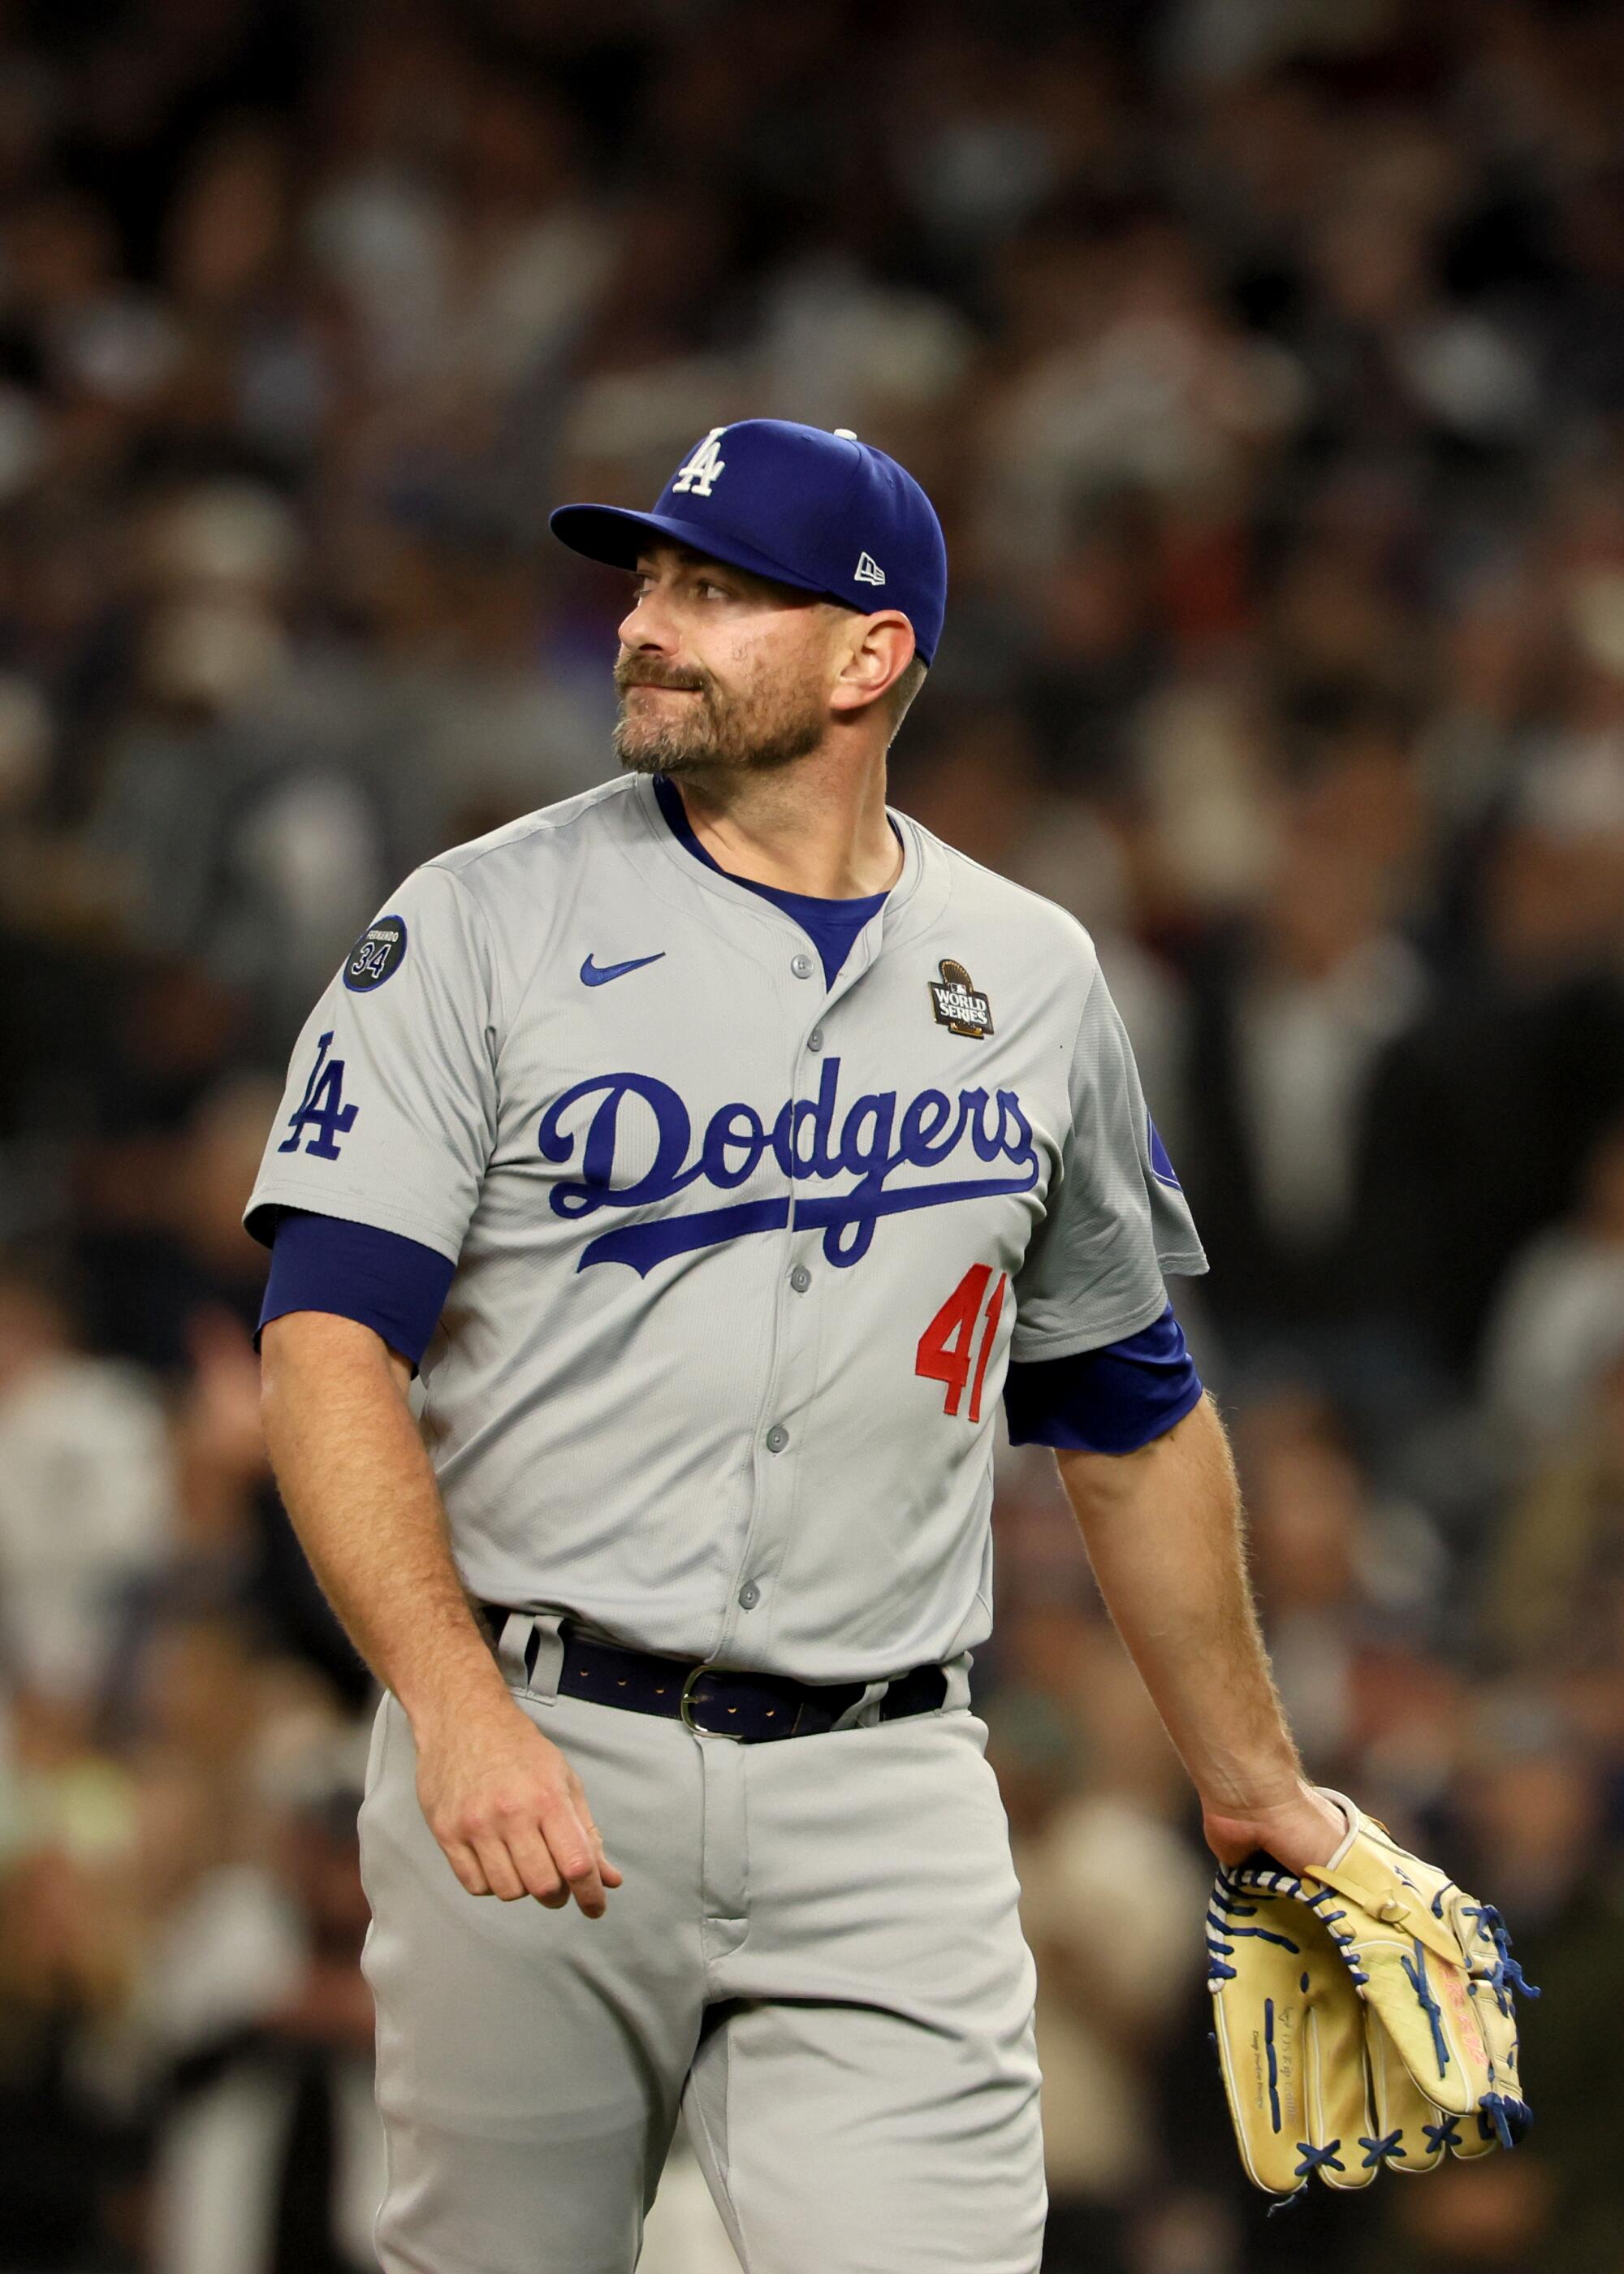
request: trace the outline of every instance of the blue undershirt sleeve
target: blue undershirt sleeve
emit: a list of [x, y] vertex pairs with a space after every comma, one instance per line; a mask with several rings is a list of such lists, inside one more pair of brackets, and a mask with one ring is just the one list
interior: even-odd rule
[[1114, 1454], [1131, 1452], [1164, 1434], [1194, 1408], [1203, 1390], [1170, 1304], [1153, 1324], [1131, 1337], [1087, 1352], [1049, 1360], [1010, 1364], [1004, 1392], [1011, 1442]]
[[270, 1270], [259, 1328], [291, 1311], [318, 1310], [349, 1317], [372, 1329], [416, 1369], [438, 1323], [456, 1267], [438, 1251], [406, 1237], [351, 1220], [291, 1209], [280, 1210], [274, 1232]]

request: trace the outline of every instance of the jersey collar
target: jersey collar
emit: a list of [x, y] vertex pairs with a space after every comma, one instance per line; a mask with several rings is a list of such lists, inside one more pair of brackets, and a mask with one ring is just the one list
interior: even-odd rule
[[[860, 936], [860, 945], [869, 937], [876, 922], [885, 945], [934, 913], [946, 896], [946, 862], [941, 847], [908, 816], [887, 806], [886, 811], [901, 838], [903, 867], [876, 916]], [[801, 930], [792, 917], [721, 870], [698, 861], [675, 836], [660, 809], [650, 778], [640, 775], [629, 777], [632, 800], [649, 843], [694, 887], [713, 895], [799, 938]]]

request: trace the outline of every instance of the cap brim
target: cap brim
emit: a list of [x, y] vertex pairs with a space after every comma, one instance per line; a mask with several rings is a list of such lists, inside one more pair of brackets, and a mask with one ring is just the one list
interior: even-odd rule
[[708, 557], [801, 591], [832, 599], [822, 587], [785, 568], [783, 565], [711, 526], [687, 522], [673, 516], [596, 504], [571, 504], [556, 508], [549, 516], [549, 527], [560, 542], [582, 555], [611, 566], [631, 569], [651, 540], [678, 544]]

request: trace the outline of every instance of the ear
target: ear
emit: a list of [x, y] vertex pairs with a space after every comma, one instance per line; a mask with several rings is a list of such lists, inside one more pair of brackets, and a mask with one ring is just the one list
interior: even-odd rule
[[885, 695], [905, 672], [914, 653], [914, 635], [906, 617], [895, 611], [883, 611], [842, 626], [843, 637], [836, 653], [837, 674], [830, 698], [830, 708], [836, 712], [853, 719]]

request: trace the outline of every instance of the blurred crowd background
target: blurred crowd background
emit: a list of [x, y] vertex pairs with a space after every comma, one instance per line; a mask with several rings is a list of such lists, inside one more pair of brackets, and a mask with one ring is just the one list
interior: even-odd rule
[[[1624, 1970], [1624, 11], [1554, 0], [1027, 0], [1022, 8], [831, 0], [6, 0], [0, 16], [0, 2259], [6, 2274], [357, 2274], [379, 2184], [352, 1824], [369, 1687], [305, 1573], [265, 1470], [252, 1337], [264, 1261], [237, 1225], [295, 1028], [358, 928], [420, 857], [607, 775], [618, 582], [550, 545], [545, 512], [571, 496], [647, 501], [699, 433], [752, 413], [850, 425], [907, 463], [943, 512], [953, 570], [947, 639], [895, 752], [893, 799], [954, 844], [1071, 907], [1094, 930], [1214, 1264], [1173, 1293], [1237, 1442], [1271, 1645], [1309, 1764], [1506, 1909], [1542, 2002], [1523, 2014], [1536, 2134], [1523, 2152], [1266, 2215], [1240, 2178], [1207, 2042], [1199, 1924], [1206, 1861], [1187, 1788], [1101, 1611], [1047, 1455], [1000, 1459], [998, 1634], [977, 1668], [1040, 1964], [1055, 2274], [1620, 2274], [1615, 2044]], [[655, 2218], [646, 2274], [723, 2274], [732, 2263], [679, 2161]]]

